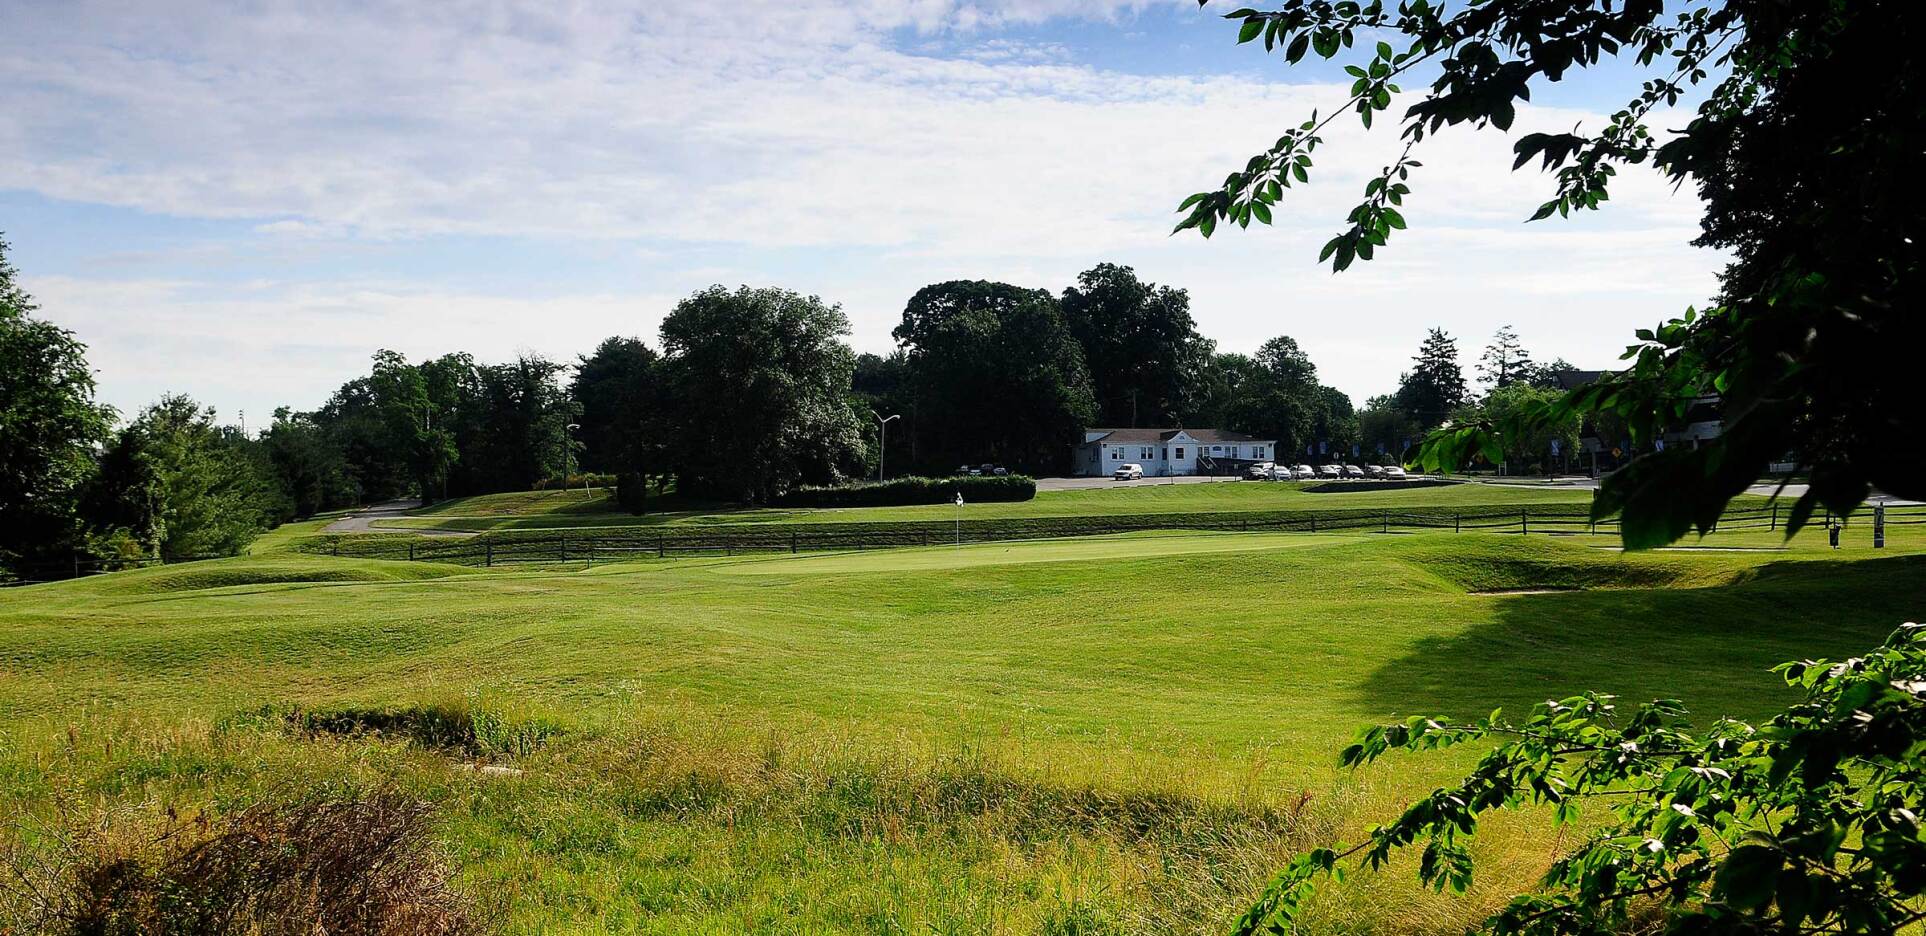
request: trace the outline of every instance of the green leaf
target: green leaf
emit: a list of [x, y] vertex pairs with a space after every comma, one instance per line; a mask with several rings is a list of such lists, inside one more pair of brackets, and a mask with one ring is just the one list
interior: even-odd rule
[[1239, 44], [1246, 43], [1254, 39], [1263, 31], [1265, 20], [1261, 18], [1253, 18], [1245, 21], [1239, 32], [1237, 40]]
[[1750, 844], [1733, 849], [1715, 874], [1714, 885], [1729, 904], [1741, 910], [1748, 910], [1763, 907], [1772, 900], [1777, 884], [1777, 877], [1784, 865], [1784, 855], [1777, 849], [1768, 845]]

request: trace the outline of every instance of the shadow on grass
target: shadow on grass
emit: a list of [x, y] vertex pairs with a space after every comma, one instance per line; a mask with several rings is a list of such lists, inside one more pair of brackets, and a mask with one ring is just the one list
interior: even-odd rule
[[1364, 706], [1397, 715], [1438, 714], [1461, 718], [1481, 716], [1502, 705], [1511, 715], [1523, 715], [1533, 704], [1590, 690], [1615, 693], [1627, 704], [1663, 697], [1683, 699], [1701, 725], [1723, 715], [1760, 719], [1797, 698], [1769, 669], [1788, 660], [1812, 657], [1844, 658], [1872, 648], [1905, 621], [1926, 618], [1926, 556], [1913, 555], [1855, 561], [1783, 561], [1771, 563], [1728, 584], [1701, 588], [1640, 588], [1489, 595], [1494, 610], [1486, 622], [1456, 634], [1422, 640], [1406, 655], [1382, 665], [1358, 686]]

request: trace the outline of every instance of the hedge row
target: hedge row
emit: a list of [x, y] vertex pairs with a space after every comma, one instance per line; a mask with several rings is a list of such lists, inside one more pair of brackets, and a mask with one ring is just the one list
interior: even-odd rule
[[952, 503], [960, 493], [967, 503], [1028, 501], [1035, 497], [1036, 481], [1023, 475], [1004, 476], [963, 476], [944, 478], [905, 476], [882, 482], [865, 482], [829, 487], [806, 486], [778, 500], [779, 505], [795, 507], [864, 507], [922, 505]]

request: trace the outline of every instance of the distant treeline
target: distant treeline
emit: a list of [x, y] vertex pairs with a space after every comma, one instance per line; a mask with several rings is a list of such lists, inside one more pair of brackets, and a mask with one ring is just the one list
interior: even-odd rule
[[[872, 477], [884, 455], [892, 475], [950, 475], [958, 465], [993, 463], [1030, 476], [1063, 472], [1086, 426], [1179, 426], [1226, 428], [1278, 440], [1280, 454], [1307, 450], [1332, 457], [1398, 452], [1444, 418], [1474, 416], [1450, 339], [1434, 329], [1396, 394], [1375, 399], [1361, 415], [1342, 392], [1321, 384], [1309, 357], [1288, 336], [1270, 339], [1253, 355], [1220, 352], [1196, 331], [1185, 290], [1143, 282], [1129, 267], [1099, 264], [1059, 294], [985, 280], [928, 285], [908, 300], [889, 355], [855, 354], [840, 306], [777, 288], [707, 288], [680, 302], [663, 320], [655, 347], [633, 337], [611, 337], [570, 365], [534, 355], [492, 364], [460, 352], [414, 363], [386, 349], [314, 411], [281, 408], [256, 436], [219, 423], [214, 412], [183, 396], [168, 396], [127, 420], [97, 402], [84, 348], [71, 334], [34, 317], [0, 247], [0, 531], [0, 569], [67, 557], [124, 558], [232, 553], [275, 522], [404, 496], [429, 500], [523, 489], [585, 471], [619, 477], [626, 508], [649, 510], [648, 491], [673, 490], [683, 497], [766, 505], [785, 499], [851, 503], [928, 494], [912, 483], [840, 496], [825, 490]], [[1503, 350], [1491, 402], [1543, 382], [1513, 341]], [[891, 416], [887, 450], [880, 445], [879, 420]]]

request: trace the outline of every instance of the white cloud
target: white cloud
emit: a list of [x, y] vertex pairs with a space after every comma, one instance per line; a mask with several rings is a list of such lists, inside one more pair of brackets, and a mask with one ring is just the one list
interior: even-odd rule
[[[384, 345], [419, 355], [460, 347], [497, 359], [525, 346], [567, 356], [612, 333], [649, 335], [675, 298], [708, 278], [777, 283], [846, 302], [861, 346], [880, 347], [909, 293], [935, 279], [988, 276], [1058, 289], [1089, 264], [1114, 258], [1193, 291], [1202, 328], [1229, 349], [1248, 349], [1275, 333], [1297, 335], [1329, 378], [1358, 397], [1385, 389], [1426, 324], [1447, 324], [1474, 345], [1499, 323], [1514, 321], [1542, 353], [1596, 361], [1630, 330], [1709, 293], [1716, 259], [1689, 250], [1698, 204], [1639, 172], [1621, 175], [1608, 213], [1576, 221], [1518, 225], [1549, 193], [1549, 178], [1510, 171], [1506, 138], [1451, 130], [1429, 142], [1404, 231], [1379, 260], [1335, 279], [1312, 261], [1369, 177], [1398, 144], [1390, 127], [1367, 135], [1348, 118], [1334, 124], [1311, 187], [1294, 192], [1276, 230], [1168, 238], [1176, 201], [1216, 180], [1308, 111], [1341, 100], [1343, 88], [1234, 77], [1141, 76], [1068, 63], [1061, 47], [996, 36], [998, 28], [1066, 16], [1117, 23], [1153, 6], [1193, 7], [1189, 0], [751, 0], [736, 4], [259, 3], [243, 11], [209, 3], [78, 2], [16, 6], [0, 39], [0, 187], [181, 217], [245, 220], [263, 241], [361, 243], [473, 234], [622, 247], [614, 257], [673, 270], [629, 291], [585, 293], [565, 281], [528, 281], [511, 298], [460, 283], [334, 274], [241, 291], [179, 280], [111, 283], [70, 276], [33, 280], [49, 313], [83, 332], [112, 387], [224, 380], [208, 395], [256, 393], [307, 406]], [[1589, 114], [1525, 107], [1518, 130], [1569, 127]], [[789, 248], [831, 249], [840, 260], [799, 271], [772, 258]], [[959, 58], [915, 54], [903, 35], [954, 38]]]

